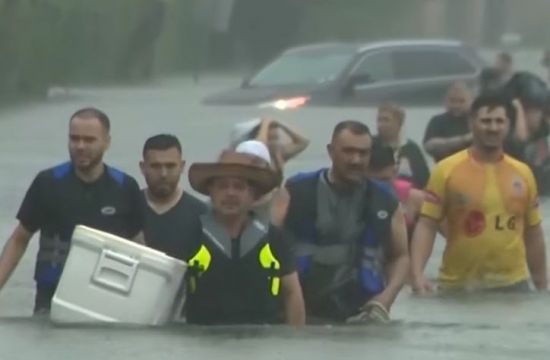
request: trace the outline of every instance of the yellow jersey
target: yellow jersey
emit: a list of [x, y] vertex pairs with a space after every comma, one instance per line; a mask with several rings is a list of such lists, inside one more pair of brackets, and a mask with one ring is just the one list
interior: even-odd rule
[[524, 231], [526, 227], [538, 225], [541, 221], [537, 190], [533, 174], [527, 165], [506, 155], [496, 163], [481, 163], [475, 160], [469, 150], [464, 150], [443, 160], [434, 167], [427, 188], [427, 196], [420, 213], [437, 221], [446, 219], [448, 228], [447, 241], [439, 276], [439, 285], [443, 288], [489, 288], [509, 286], [529, 278], [524, 241]]

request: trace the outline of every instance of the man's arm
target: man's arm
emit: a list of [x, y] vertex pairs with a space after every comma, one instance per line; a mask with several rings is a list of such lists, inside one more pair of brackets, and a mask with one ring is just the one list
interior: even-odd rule
[[406, 203], [407, 209], [407, 213], [412, 221], [416, 222], [419, 216], [420, 212], [425, 196], [424, 191], [416, 189], [411, 189]]
[[532, 280], [537, 290], [547, 290], [548, 288], [546, 254], [544, 234], [541, 225], [539, 225], [529, 227], [526, 229], [524, 237], [525, 241], [527, 262]]
[[429, 153], [432, 157], [437, 158], [445, 157], [447, 155], [458, 151], [470, 145], [472, 141], [472, 135], [470, 132], [469, 134], [447, 138], [435, 137], [425, 141], [423, 145], [426, 152]]
[[515, 110], [515, 126], [513, 130], [513, 136], [514, 140], [523, 143], [529, 141], [529, 132], [527, 122], [523, 105], [519, 99], [515, 99], [511, 102]]
[[50, 184], [45, 176], [39, 174], [33, 181], [25, 195], [17, 215], [19, 222], [4, 246], [0, 259], [0, 289], [5, 285], [25, 252], [29, 242], [35, 232], [41, 228], [45, 218], [46, 210], [46, 206], [44, 206], [46, 199], [45, 195], [50, 191]]
[[432, 286], [425, 276], [424, 273], [424, 269], [431, 255], [439, 225], [437, 221], [426, 216], [421, 216], [416, 226], [411, 244], [411, 261], [414, 291], [420, 294], [424, 294], [432, 291]]
[[383, 292], [373, 299], [384, 305], [388, 311], [402, 288], [408, 276], [410, 267], [408, 248], [407, 232], [402, 209], [398, 207], [392, 216], [391, 229], [391, 254], [389, 255], [388, 270], [389, 268], [387, 285]]
[[547, 274], [546, 255], [544, 234], [541, 225], [542, 219], [542, 215], [540, 211], [540, 205], [536, 181], [533, 174], [529, 168], [525, 165], [526, 178], [529, 191], [529, 199], [527, 203], [525, 219], [524, 239], [526, 250], [526, 258], [529, 270], [535, 287], [539, 290], [545, 290], [548, 288], [547, 279]]
[[262, 119], [261, 123], [260, 123], [258, 132], [256, 138], [254, 139], [260, 141], [263, 143], [267, 145], [268, 141], [269, 128], [272, 122], [271, 120], [266, 119]]
[[424, 193], [424, 200], [420, 212], [420, 217], [415, 229], [411, 243], [411, 259], [413, 283], [413, 288], [417, 293], [422, 294], [432, 291], [432, 286], [425, 276], [424, 271], [425, 266], [432, 252], [437, 232], [439, 228], [439, 223], [446, 218], [446, 194], [447, 172], [441, 163], [435, 165], [432, 171], [428, 184]]
[[288, 126], [282, 123], [277, 122], [277, 124], [282, 131], [290, 138], [291, 142], [283, 146], [282, 152], [283, 160], [287, 161], [293, 158], [305, 150], [309, 145], [310, 141], [306, 138]]
[[0, 288], [1, 290], [18, 264], [21, 258], [25, 252], [29, 242], [32, 237], [33, 233], [27, 230], [23, 225], [19, 223], [6, 243], [0, 256]]
[[296, 326], [301, 326], [305, 325], [305, 308], [303, 296], [297, 272], [293, 272], [282, 277], [281, 282], [286, 324]]

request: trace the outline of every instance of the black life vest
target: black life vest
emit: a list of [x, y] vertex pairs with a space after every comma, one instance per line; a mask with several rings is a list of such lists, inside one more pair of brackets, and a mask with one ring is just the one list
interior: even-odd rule
[[278, 314], [278, 300], [280, 285], [280, 264], [271, 250], [267, 234], [269, 230], [257, 220], [250, 221], [241, 235], [239, 254], [233, 254], [232, 248], [234, 240], [229, 239], [223, 228], [215, 221], [211, 214], [201, 216], [203, 228], [201, 245], [196, 254], [188, 260], [189, 270], [187, 276], [187, 293], [186, 314], [188, 323], [203, 324], [263, 324], [276, 322]]

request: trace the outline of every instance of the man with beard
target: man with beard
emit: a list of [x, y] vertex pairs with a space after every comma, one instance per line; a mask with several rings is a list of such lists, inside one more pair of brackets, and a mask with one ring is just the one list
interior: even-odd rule
[[325, 322], [345, 322], [354, 323], [374, 320], [385, 322], [389, 320], [389, 311], [405, 281], [409, 268], [407, 236], [403, 213], [390, 187], [379, 182], [368, 179], [365, 175], [369, 163], [372, 140], [368, 127], [360, 122], [348, 120], [340, 123], [334, 129], [331, 142], [327, 147], [332, 163], [331, 167], [304, 174], [299, 174], [287, 181], [290, 200], [285, 226], [288, 235], [292, 239], [309, 319]]
[[40, 241], [35, 270], [36, 291], [34, 314], [48, 313], [67, 256], [74, 227], [78, 224], [84, 225], [129, 239], [140, 240], [143, 220], [140, 208], [140, 193], [138, 184], [132, 177], [103, 163], [103, 156], [110, 144], [110, 122], [106, 114], [96, 108], [86, 108], [78, 111], [70, 118], [68, 147], [71, 161], [40, 172], [35, 178], [27, 192], [17, 215], [19, 222], [6, 244], [0, 257], [0, 289], [4, 285], [22, 257], [34, 233], [40, 230]]
[[424, 275], [424, 268], [433, 248], [435, 236], [440, 222], [447, 221], [447, 245], [444, 253], [438, 281], [439, 288], [445, 291], [463, 291], [480, 290], [524, 292], [529, 290], [529, 276], [538, 290], [547, 290], [546, 253], [536, 183], [532, 173], [527, 165], [516, 160], [504, 153], [503, 146], [510, 127], [510, 115], [513, 111], [510, 102], [500, 94], [485, 93], [478, 97], [472, 104], [470, 123], [474, 141], [469, 148], [445, 159], [434, 167], [427, 187], [426, 196], [412, 242], [412, 265], [414, 288], [420, 295], [429, 292], [434, 288]]
[[183, 191], [179, 184], [181, 175], [185, 167], [185, 162], [182, 158], [182, 150], [180, 142], [174, 135], [161, 134], [148, 138], [144, 145], [143, 152], [143, 160], [139, 163], [148, 187], [142, 191], [143, 195], [145, 214], [145, 223], [144, 230], [145, 240], [147, 245], [168, 255], [180, 259], [185, 259], [191, 250], [185, 250], [190, 241], [186, 241], [186, 234], [192, 234], [194, 229], [201, 229], [200, 217], [206, 210], [206, 205], [193, 196]]

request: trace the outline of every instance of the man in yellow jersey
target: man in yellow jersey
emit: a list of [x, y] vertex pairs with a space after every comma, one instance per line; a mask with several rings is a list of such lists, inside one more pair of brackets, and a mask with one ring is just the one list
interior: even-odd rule
[[512, 107], [504, 97], [494, 93], [480, 95], [473, 103], [469, 120], [474, 142], [470, 147], [443, 160], [434, 167], [427, 188], [427, 197], [421, 209], [421, 216], [412, 240], [412, 258], [413, 284], [415, 291], [420, 294], [426, 294], [434, 288], [424, 275], [424, 268], [433, 248], [435, 236], [440, 222], [446, 220], [448, 228], [447, 242], [439, 275], [438, 287], [443, 290], [480, 290], [529, 291], [529, 274], [537, 290], [547, 290], [546, 253], [536, 186], [533, 174], [527, 166], [503, 153], [503, 142], [509, 130]]

